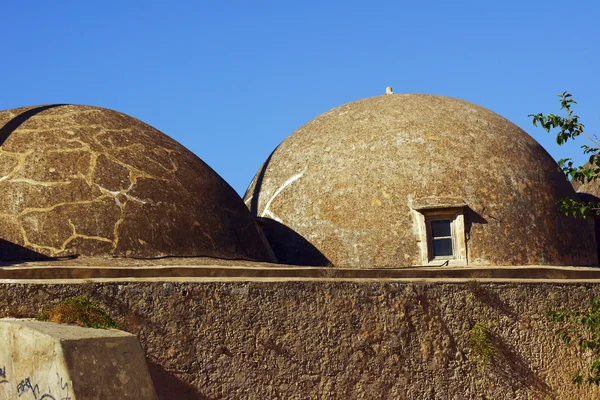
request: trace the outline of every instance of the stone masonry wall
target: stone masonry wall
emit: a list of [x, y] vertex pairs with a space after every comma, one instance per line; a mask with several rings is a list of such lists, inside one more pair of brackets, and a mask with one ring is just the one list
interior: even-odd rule
[[[131, 283], [43, 284], [0, 284], [0, 316], [29, 317], [67, 297], [84, 294], [107, 307], [124, 329], [139, 335], [159, 398], [164, 399], [338, 399], [361, 398], [402, 399], [591, 399], [600, 397], [600, 391], [587, 387], [579, 389], [568, 380], [572, 372], [589, 364], [590, 357], [562, 344], [553, 332], [547, 316], [550, 310], [564, 306], [583, 307], [600, 291], [600, 284], [524, 283], [474, 283], [245, 282], [189, 283], [159, 282]], [[470, 347], [468, 338], [472, 327], [479, 321], [490, 329], [495, 355], [489, 365], [484, 365]]]

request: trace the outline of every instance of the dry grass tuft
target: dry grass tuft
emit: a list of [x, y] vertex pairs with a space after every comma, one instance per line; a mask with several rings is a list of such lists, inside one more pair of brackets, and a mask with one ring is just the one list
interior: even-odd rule
[[78, 296], [76, 297], [68, 298], [60, 302], [53, 308], [48, 310], [44, 310], [36, 319], [40, 321], [45, 321], [57, 323], [79, 325], [77, 326], [105, 329], [119, 329], [118, 325], [102, 307], [85, 296]]

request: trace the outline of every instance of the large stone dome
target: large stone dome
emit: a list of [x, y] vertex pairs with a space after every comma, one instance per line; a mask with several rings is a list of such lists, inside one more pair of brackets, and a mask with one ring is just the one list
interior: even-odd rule
[[566, 217], [558, 210], [557, 199], [575, 194], [567, 180], [558, 172], [556, 163], [536, 141], [515, 125], [491, 111], [464, 101], [431, 95], [386, 95], [359, 100], [328, 111], [303, 126], [281, 143], [258, 172], [245, 195], [245, 202], [254, 214], [263, 218], [265, 233], [280, 261], [296, 264], [324, 264], [329, 262], [340, 267], [386, 267], [408, 265], [473, 264], [518, 265], [526, 264], [585, 265], [597, 263], [592, 234], [587, 222]]
[[70, 105], [50, 105], [9, 110], [0, 113], [0, 260], [67, 256], [71, 255], [136, 257], [193, 256], [271, 260], [270, 251], [249, 213], [233, 189], [208, 166], [192, 153], [167, 136], [141, 121], [114, 111], [93, 107]]

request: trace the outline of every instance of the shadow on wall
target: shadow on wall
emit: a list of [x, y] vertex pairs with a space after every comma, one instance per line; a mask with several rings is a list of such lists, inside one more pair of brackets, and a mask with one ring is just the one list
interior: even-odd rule
[[465, 222], [468, 226], [467, 231], [469, 231], [472, 224], [487, 224], [488, 222], [484, 217], [475, 211], [470, 207], [466, 205], [465, 210], [465, 214], [466, 222]]
[[[261, 217], [258, 216], [258, 209], [260, 192], [267, 169], [274, 154], [278, 150], [278, 145], [271, 153], [263, 164], [257, 177], [253, 191], [250, 206], [250, 212], [259, 225], [264, 236], [272, 249], [278, 263], [302, 266], [333, 266], [333, 264], [312, 244], [298, 233], [286, 226], [272, 219]], [[249, 187], [244, 197], [248, 195]]]
[[[598, 211], [596, 211], [596, 214], [591, 217], [592, 219], [593, 229], [595, 236], [595, 240], [597, 248], [597, 253], [599, 264], [600, 262], [600, 217]], [[584, 202], [600, 203], [600, 198], [592, 194], [586, 193], [581, 193], [577, 192], [577, 199]]]
[[547, 398], [553, 394], [552, 388], [536, 373], [531, 369], [527, 360], [523, 358], [521, 354], [514, 350], [498, 335], [492, 334], [492, 341], [497, 351], [494, 362], [494, 366], [495, 374], [505, 381], [512, 382], [515, 387], [532, 390], [540, 398]]
[[581, 193], [577, 192], [576, 195], [576, 199], [580, 201], [588, 202], [592, 202], [596, 203], [600, 202], [600, 198], [592, 194], [586, 193]]
[[1, 239], [0, 240], [0, 265], [5, 266], [30, 261], [55, 261], [67, 258], [76, 258], [76, 255], [67, 257], [55, 258], [42, 254], [17, 244]]
[[[27, 248], [2, 239], [0, 239], [0, 263], [5, 264], [15, 264], [21, 262], [32, 260], [52, 261], [57, 259], [39, 253]], [[51, 104], [32, 108], [27, 110], [8, 121], [4, 126], [0, 128], [0, 145], [1, 147], [11, 134], [21, 125], [30, 118], [37, 114], [49, 109], [66, 105], [64, 104]]]
[[465, 206], [464, 213], [465, 211], [465, 226], [466, 252], [468, 258], [470, 257], [469, 250], [471, 234], [471, 230], [474, 224], [488, 224], [488, 221], [480, 214], [475, 211], [469, 206]]
[[[254, 216], [261, 227], [264, 235], [271, 246], [277, 258], [278, 262], [289, 265], [310, 266], [333, 266], [332, 262], [311, 243], [302, 236], [287, 226], [272, 219], [258, 217]], [[469, 207], [465, 208], [465, 232], [469, 238], [471, 228], [473, 224], [487, 224], [488, 222], [484, 217]]]
[[470, 238], [470, 235], [473, 224], [488, 224], [488, 221], [480, 214], [474, 211], [471, 207], [467, 206], [465, 208], [465, 231], [467, 242]]
[[[278, 145], [271, 153], [265, 161], [262, 166], [256, 180], [254, 189], [252, 193], [252, 198], [250, 206], [250, 211], [252, 216], [258, 217], [258, 204], [260, 192], [266, 171], [275, 151], [280, 147]], [[244, 197], [248, 194], [248, 188]]]
[[15, 130], [28, 119], [39, 113], [49, 109], [59, 107], [67, 104], [51, 104], [32, 108], [22, 113], [8, 121], [0, 130], [0, 147], [10, 135]]
[[212, 400], [198, 392], [198, 389], [179, 380], [176, 376], [159, 365], [147, 359], [146, 361], [157, 395], [158, 399], [162, 400], [175, 399], [204, 400]]
[[308, 266], [333, 266], [333, 264], [312, 244], [298, 233], [286, 226], [272, 219], [266, 218], [257, 218], [257, 220], [279, 263], [291, 265]]
[[[334, 266], [332, 262], [311, 243], [298, 233], [287, 226], [274, 220], [269, 218], [259, 217], [255, 215], [254, 217], [261, 228], [264, 235], [276, 256], [279, 263], [291, 265], [306, 266]], [[473, 224], [487, 224], [488, 222], [484, 217], [469, 207], [465, 208], [465, 232], [468, 238]]]

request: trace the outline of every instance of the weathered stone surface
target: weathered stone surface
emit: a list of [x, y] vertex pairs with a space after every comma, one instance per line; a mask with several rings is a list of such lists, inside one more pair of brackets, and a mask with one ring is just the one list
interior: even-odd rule
[[2, 340], [0, 351], [0, 399], [90, 400], [97, 399], [123, 399], [152, 400], [157, 399], [139, 342], [135, 336], [121, 331], [84, 328], [29, 320], [3, 319], [0, 322], [0, 336]]
[[[528, 283], [476, 283], [285, 282], [127, 283], [60, 284], [0, 284], [0, 315], [29, 316], [69, 296], [85, 294], [106, 306], [122, 325], [139, 336], [159, 398], [212, 399], [319, 399], [375, 398], [380, 399], [596, 399], [600, 394], [597, 388], [585, 386], [579, 389], [569, 381], [573, 371], [590, 365], [591, 357], [564, 346], [555, 334], [547, 316], [550, 310], [563, 307], [585, 307], [600, 290], [600, 284]], [[470, 330], [476, 322], [483, 322], [490, 330], [496, 355], [490, 367], [484, 367], [469, 345]]]
[[265, 232], [281, 262], [325, 264], [329, 261], [339, 267], [419, 265], [419, 237], [411, 210], [418, 203], [458, 203], [466, 205], [465, 224], [467, 259], [470, 264], [511, 265], [543, 264], [552, 265], [587, 265], [597, 263], [592, 233], [585, 222], [565, 217], [555, 203], [561, 197], [574, 195], [573, 189], [557, 169], [556, 163], [536, 141], [518, 127], [491, 111], [461, 100], [429, 95], [386, 95], [352, 102], [327, 112], [307, 123], [278, 146], [255, 177], [245, 196], [245, 202], [254, 214], [265, 219]]
[[[588, 183], [582, 183], [578, 181], [570, 181], [573, 187], [577, 193], [580, 199], [585, 201], [600, 202], [600, 182], [596, 180], [597, 181], [586, 182]], [[586, 162], [586, 166], [590, 166], [590, 164]]]
[[0, 112], [0, 234], [3, 240], [0, 250], [1, 259], [53, 257], [70, 255], [136, 257], [182, 256], [204, 256], [272, 261], [271, 252], [236, 192], [208, 166], [177, 142], [141, 121], [117, 112], [93, 107], [69, 105], [52, 105], [17, 109]]

